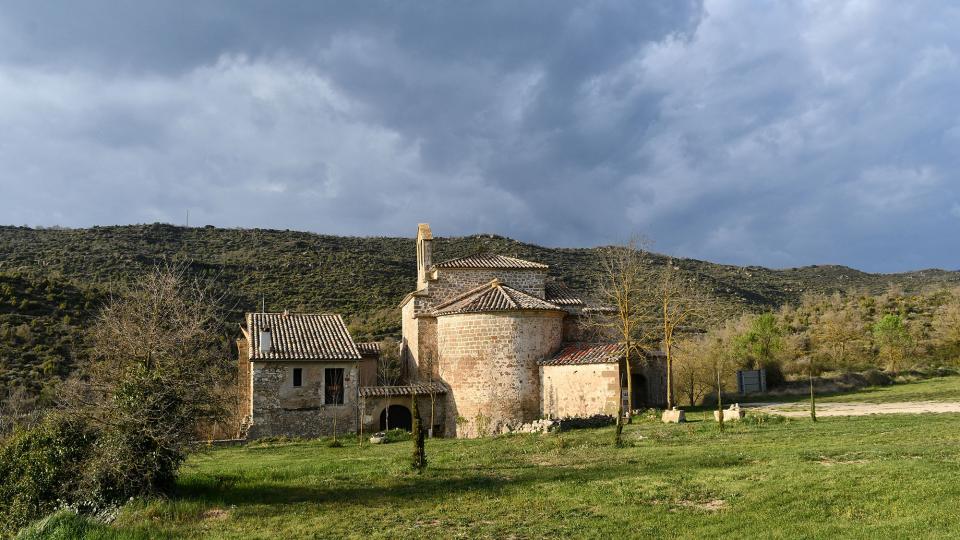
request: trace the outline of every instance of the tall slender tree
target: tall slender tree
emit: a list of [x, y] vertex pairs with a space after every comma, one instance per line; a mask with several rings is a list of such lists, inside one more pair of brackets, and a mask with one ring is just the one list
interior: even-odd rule
[[417, 394], [413, 394], [411, 398], [412, 424], [412, 437], [414, 445], [412, 460], [412, 466], [416, 471], [421, 471], [427, 467], [427, 461], [425, 449], [425, 440], [418, 404], [418, 398]]
[[633, 401], [633, 356], [638, 354], [636, 345], [644, 318], [643, 305], [644, 262], [648, 254], [647, 248], [649, 241], [637, 235], [624, 244], [605, 247], [599, 250], [598, 290], [601, 298], [607, 305], [609, 312], [595, 318], [593, 324], [622, 344], [624, 352], [624, 367], [627, 410], [624, 412], [623, 399], [619, 399], [616, 439], [618, 446], [622, 443], [622, 422], [625, 414], [628, 422], [632, 421]]

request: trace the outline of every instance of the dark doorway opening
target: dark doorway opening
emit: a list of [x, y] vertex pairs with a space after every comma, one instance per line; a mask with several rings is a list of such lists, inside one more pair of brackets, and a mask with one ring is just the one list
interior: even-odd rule
[[645, 377], [640, 374], [631, 374], [632, 397], [632, 405], [635, 410], [647, 407], [647, 382]]
[[380, 420], [380, 430], [384, 431], [388, 429], [403, 429], [407, 431], [412, 431], [412, 415], [409, 409], [402, 405], [391, 405], [381, 413]]

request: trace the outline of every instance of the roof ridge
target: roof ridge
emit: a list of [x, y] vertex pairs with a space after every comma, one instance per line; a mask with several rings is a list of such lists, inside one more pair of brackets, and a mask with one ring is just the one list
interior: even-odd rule
[[509, 304], [513, 307], [520, 308], [520, 303], [510, 292], [514, 290], [508, 286], [499, 283], [499, 281], [493, 286], [499, 290], [500, 294], [504, 296]]
[[474, 264], [467, 264], [462, 268], [493, 268], [516, 269], [548, 269], [549, 265], [512, 256], [498, 254], [485, 249], [472, 254], [441, 261], [433, 264], [434, 267], [443, 268], [457, 268], [458, 264], [470, 262], [473, 259]]
[[476, 293], [486, 288], [491, 288], [497, 285], [493, 285], [499, 281], [496, 277], [491, 281], [469, 290], [453, 298], [433, 307], [434, 311], [447, 307]]

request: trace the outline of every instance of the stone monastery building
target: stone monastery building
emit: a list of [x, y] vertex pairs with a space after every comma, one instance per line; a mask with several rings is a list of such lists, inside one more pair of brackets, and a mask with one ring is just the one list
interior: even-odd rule
[[[591, 342], [583, 320], [602, 308], [590, 306], [561, 283], [549, 277], [547, 265], [494, 254], [479, 254], [436, 263], [432, 262], [432, 234], [428, 225], [420, 224], [417, 236], [417, 287], [400, 304], [402, 320], [400, 384], [384, 385], [378, 374], [379, 344], [355, 343], [339, 314], [247, 313], [244, 335], [238, 342], [249, 438], [280, 435], [313, 436], [358, 431], [371, 432], [394, 427], [410, 428], [412, 399], [417, 399], [421, 420], [439, 436], [476, 437], [508, 431], [540, 419], [616, 415], [621, 398], [626, 403], [625, 350], [621, 344]], [[663, 406], [666, 400], [664, 363], [661, 355], [632, 353], [633, 407]]]

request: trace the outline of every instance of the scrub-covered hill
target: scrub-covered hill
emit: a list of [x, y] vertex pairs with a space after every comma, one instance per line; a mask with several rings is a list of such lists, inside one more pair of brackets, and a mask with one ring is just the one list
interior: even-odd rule
[[[243, 313], [265, 305], [268, 310], [329, 311], [344, 313], [358, 339], [371, 339], [399, 333], [398, 301], [414, 287], [416, 277], [414, 238], [344, 237], [285, 230], [194, 228], [155, 224], [79, 229], [0, 227], [0, 386], [43, 384], [44, 379], [67, 372], [82, 349], [83, 326], [110, 290], [163, 263], [189, 263], [192, 272], [212, 278], [228, 294], [228, 332], [235, 332]], [[896, 285], [908, 292], [945, 284], [960, 284], [960, 272], [929, 270], [898, 274], [870, 274], [840, 266], [819, 266], [777, 270], [758, 267], [739, 267], [681, 258], [675, 262], [682, 270], [697, 274], [698, 280], [720, 297], [755, 312], [798, 301], [804, 292], [826, 293], [853, 290], [876, 294]], [[592, 290], [597, 251], [589, 248], [547, 248], [492, 235], [436, 239], [434, 261], [487, 251], [548, 263], [552, 274], [563, 278], [574, 289], [586, 292]], [[650, 265], [662, 264], [665, 258], [653, 255]]]

